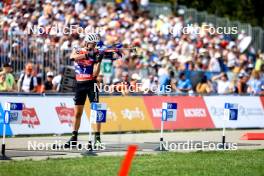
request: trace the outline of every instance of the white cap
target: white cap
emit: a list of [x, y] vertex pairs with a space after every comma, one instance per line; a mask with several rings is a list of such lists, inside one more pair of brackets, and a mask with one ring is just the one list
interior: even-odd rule
[[53, 77], [54, 76], [53, 72], [48, 72], [47, 74], [47, 78], [48, 76], [52, 76]]
[[132, 74], [131, 78], [134, 80], [141, 80], [141, 78], [137, 73], [133, 73], [135, 74]]

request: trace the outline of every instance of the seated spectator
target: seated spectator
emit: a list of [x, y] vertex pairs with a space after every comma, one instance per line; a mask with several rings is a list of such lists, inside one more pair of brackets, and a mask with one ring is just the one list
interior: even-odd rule
[[181, 72], [179, 76], [179, 81], [178, 79], [176, 88], [178, 92], [183, 93], [187, 93], [192, 90], [192, 85], [190, 80], [186, 78], [186, 76], [184, 72]]
[[15, 78], [12, 73], [12, 68], [10, 64], [9, 63], [5, 63], [3, 66], [3, 71], [6, 75], [6, 80], [5, 78], [8, 87], [10, 88], [10, 91], [15, 91], [17, 90]]
[[98, 73], [100, 74], [96, 77], [98, 78], [96, 79], [98, 84], [100, 84], [104, 85], [104, 77], [103, 73]]
[[123, 80], [115, 82], [112, 86], [113, 91], [116, 92], [121, 92], [123, 96], [124, 95], [127, 95], [129, 92], [129, 88], [130, 84], [129, 79], [128, 72], [124, 72], [122, 73], [122, 77], [121, 79]]
[[231, 89], [231, 85], [229, 79], [228, 81], [228, 77], [226, 73], [222, 72], [221, 74], [213, 77], [212, 80], [213, 81], [217, 83], [217, 93], [220, 94], [226, 94], [232, 92]]
[[111, 87], [106, 85], [104, 80], [104, 76], [103, 73], [100, 72], [96, 79], [97, 83], [97, 88], [98, 88], [100, 93], [104, 92], [107, 93], [112, 93], [108, 91], [111, 91]]
[[53, 78], [52, 82], [53, 86], [53, 90], [57, 92], [59, 92], [60, 91], [61, 83], [64, 72], [64, 68], [61, 68], [58, 75]]
[[204, 75], [200, 82], [197, 84], [196, 88], [196, 92], [200, 94], [208, 94], [212, 92], [212, 88], [211, 84], [208, 80], [206, 76], [207, 75]]
[[246, 73], [240, 73], [238, 76], [239, 79], [238, 80], [236, 86], [235, 93], [242, 94], [246, 94], [248, 89], [248, 84], [247, 84], [249, 77], [250, 76]]
[[28, 63], [25, 68], [25, 73], [23, 73], [21, 74], [19, 79], [18, 82], [18, 91], [21, 92], [36, 92], [37, 84], [37, 80], [35, 76], [33, 74], [33, 65], [30, 63]]
[[141, 80], [141, 78], [137, 73], [133, 73], [135, 74], [132, 74], [130, 83], [131, 87], [129, 91], [138, 92], [142, 91], [141, 90], [141, 88], [139, 84]]
[[154, 93], [158, 91], [159, 81], [158, 83], [158, 78], [153, 76], [154, 75], [148, 75], [150, 76], [146, 79], [143, 79], [142, 82], [143, 83], [142, 86], [142, 91], [147, 94], [150, 93]]
[[5, 92], [10, 91], [11, 88], [8, 86], [6, 79], [6, 73], [2, 71], [1, 73], [0, 71], [0, 92]]
[[53, 92], [53, 86], [52, 81], [54, 76], [53, 72], [48, 72], [47, 75], [46, 81], [44, 83], [42, 87], [42, 92]]
[[171, 88], [170, 86], [171, 90], [171, 91], [175, 92], [177, 90], [176, 86], [177, 82], [175, 75], [175, 72], [174, 71], [170, 71], [170, 84]]
[[43, 90], [42, 83], [42, 78], [41, 77], [37, 77], [37, 82], [36, 93], [42, 93], [42, 88]]
[[248, 83], [248, 93], [257, 94], [259, 94], [261, 92], [261, 88], [264, 84], [264, 81], [262, 81], [260, 75], [259, 71], [253, 70], [251, 74], [251, 77]]

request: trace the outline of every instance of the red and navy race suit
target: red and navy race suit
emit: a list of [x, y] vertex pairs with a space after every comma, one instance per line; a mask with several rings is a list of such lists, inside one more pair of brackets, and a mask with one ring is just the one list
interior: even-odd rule
[[93, 74], [93, 68], [95, 61], [94, 59], [88, 58], [90, 59], [86, 59], [78, 60], [74, 62], [76, 77], [77, 82], [83, 81], [87, 81], [92, 80], [94, 79]]
[[74, 102], [75, 100], [75, 105], [84, 105], [85, 103], [87, 95], [88, 97], [90, 102], [99, 102], [98, 90], [96, 86], [96, 77], [93, 76], [93, 70], [94, 64], [98, 62], [103, 56], [92, 52], [88, 54], [88, 58], [75, 61], [74, 63], [76, 76], [77, 84], [76, 83]]

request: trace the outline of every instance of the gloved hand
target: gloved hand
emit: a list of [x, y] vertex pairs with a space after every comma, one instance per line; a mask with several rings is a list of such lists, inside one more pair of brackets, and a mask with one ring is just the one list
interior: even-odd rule
[[96, 52], [95, 59], [96, 57], [96, 62], [101, 62], [104, 57], [104, 54], [99, 52], [97, 54]]

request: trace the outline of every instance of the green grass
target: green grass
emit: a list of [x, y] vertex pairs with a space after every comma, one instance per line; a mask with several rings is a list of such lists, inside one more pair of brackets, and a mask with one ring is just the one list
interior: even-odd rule
[[[170, 152], [163, 153], [156, 155], [138, 155], [134, 158], [129, 175], [138, 176], [178, 176], [176, 175], [185, 176], [189, 175], [200, 176], [206, 176], [210, 175], [215, 176], [239, 176], [248, 175], [257, 176], [264, 175], [264, 150], [239, 150], [237, 151], [213, 152], [178, 153]], [[99, 175], [104, 176], [111, 176], [117, 175], [121, 163], [124, 158], [118, 156], [114, 157], [108, 156], [110, 157], [88, 157], [69, 159], [52, 159], [40, 161], [20, 161], [0, 162], [0, 176], [61, 176], [95, 176]]]

